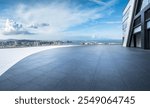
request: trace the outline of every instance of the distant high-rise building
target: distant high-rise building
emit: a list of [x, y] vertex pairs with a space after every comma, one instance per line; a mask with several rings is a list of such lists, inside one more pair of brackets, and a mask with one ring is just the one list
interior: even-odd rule
[[146, 49], [150, 49], [150, 0], [129, 0], [128, 4], [123, 13], [123, 46], [128, 47], [136, 47]]

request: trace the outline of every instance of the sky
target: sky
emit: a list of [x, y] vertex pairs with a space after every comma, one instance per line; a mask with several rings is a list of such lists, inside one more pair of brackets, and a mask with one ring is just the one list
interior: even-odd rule
[[99, 40], [108, 39], [106, 40], [113, 39], [122, 39], [122, 13], [124, 9], [127, 4], [128, 0], [0, 0], [0, 39], [27, 39], [50, 40]]

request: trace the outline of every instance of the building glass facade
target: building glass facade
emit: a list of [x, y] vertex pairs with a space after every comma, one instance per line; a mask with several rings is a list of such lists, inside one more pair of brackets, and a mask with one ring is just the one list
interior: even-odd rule
[[143, 10], [150, 2], [150, 0], [143, 0], [141, 10]]
[[148, 21], [147, 24], [147, 29], [150, 29], [150, 21]]
[[134, 6], [133, 5], [134, 10], [132, 12], [132, 16], [130, 26], [128, 33], [126, 45], [128, 47], [136, 47], [146, 49], [150, 49], [150, 0], [129, 0], [131, 1], [135, 1]]

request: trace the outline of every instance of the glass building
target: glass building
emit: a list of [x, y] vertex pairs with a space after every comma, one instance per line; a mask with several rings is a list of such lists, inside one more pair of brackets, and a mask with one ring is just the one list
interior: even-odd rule
[[133, 47], [146, 49], [150, 49], [150, 0], [129, 0], [128, 4], [124, 11], [123, 16], [123, 46], [128, 47]]

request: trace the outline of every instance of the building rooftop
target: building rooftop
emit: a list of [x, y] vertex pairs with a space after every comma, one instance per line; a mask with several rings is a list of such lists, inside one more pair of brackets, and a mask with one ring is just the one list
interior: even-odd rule
[[57, 91], [80, 90], [87, 90], [85, 91], [94, 90], [100, 91], [103, 90], [120, 90], [133, 90], [137, 91], [144, 90], [150, 90], [150, 51], [141, 49], [124, 48], [119, 45], [96, 45], [94, 46], [88, 46], [72, 47], [57, 49], [53, 49], [41, 52], [30, 56], [20, 61], [1, 76], [0, 77], [0, 90], [18, 90], [16, 91], [25, 90], [34, 90], [38, 91], [43, 90], [47, 91], [52, 90], [52, 91], [59, 90]]

